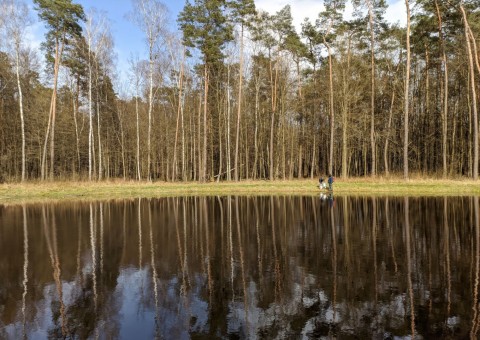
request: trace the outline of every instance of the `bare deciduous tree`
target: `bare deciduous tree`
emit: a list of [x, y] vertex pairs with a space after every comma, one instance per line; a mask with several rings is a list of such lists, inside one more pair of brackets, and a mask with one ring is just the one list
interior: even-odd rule
[[150, 182], [151, 178], [151, 141], [152, 119], [154, 95], [153, 91], [154, 83], [154, 65], [157, 55], [159, 47], [160, 39], [165, 35], [167, 27], [168, 10], [164, 3], [157, 0], [132, 0], [134, 8], [134, 12], [130, 16], [136, 24], [140, 27], [145, 34], [148, 48], [149, 68], [148, 116], [147, 150], [147, 178]]
[[25, 30], [32, 22], [31, 18], [29, 14], [27, 5], [21, 1], [15, 0], [5, 0], [1, 7], [5, 17], [9, 19], [4, 20], [5, 39], [12, 52], [15, 65], [15, 70], [18, 93], [18, 101], [21, 126], [22, 150], [22, 165], [21, 180], [25, 182], [26, 176], [26, 158], [25, 143], [26, 145], [25, 134], [24, 102], [21, 81], [21, 64], [20, 55], [22, 51], [22, 47], [24, 38]]

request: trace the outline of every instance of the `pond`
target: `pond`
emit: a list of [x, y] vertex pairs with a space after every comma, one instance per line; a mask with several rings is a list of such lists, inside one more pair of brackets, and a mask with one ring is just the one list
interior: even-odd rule
[[313, 338], [326, 337], [351, 338], [476, 338], [480, 327], [479, 288], [480, 270], [479, 197], [398, 198], [348, 197], [319, 196], [315, 197], [285, 196], [262, 197], [226, 196], [222, 197], [188, 197], [0, 206], [0, 338], [14, 339], [73, 338], [125, 339], [254, 338]]

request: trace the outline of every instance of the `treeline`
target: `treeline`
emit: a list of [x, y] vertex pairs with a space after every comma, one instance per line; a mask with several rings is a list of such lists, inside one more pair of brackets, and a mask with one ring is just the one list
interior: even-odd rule
[[[345, 19], [346, 0], [325, 0], [323, 12], [304, 21], [299, 32], [295, 30], [289, 5], [273, 15], [256, 9], [253, 0], [195, 0], [186, 4], [176, 21], [180, 33], [171, 32], [171, 18], [165, 5], [157, 0], [133, 0], [133, 11], [126, 16], [144, 32], [147, 52], [146, 60], [131, 58], [129, 70], [121, 70], [114, 64], [113, 41], [108, 21], [102, 14], [84, 9], [70, 0], [34, 0], [36, 14], [19, 0], [0, 0], [0, 179], [10, 181], [45, 179], [80, 179], [197, 180], [284, 179], [312, 177], [328, 173], [344, 177], [401, 174], [407, 179], [410, 173], [443, 177], [466, 176], [478, 179], [479, 153], [478, 124], [480, 1], [406, 0], [407, 26], [401, 27], [385, 20], [386, 0], [351, 0], [354, 10], [352, 19]], [[34, 14], [48, 27], [41, 52], [26, 43], [25, 33]], [[41, 67], [46, 67], [47, 81], [41, 79]], [[128, 85], [122, 80], [121, 72], [128, 72]], [[45, 65], [39, 62], [39, 53], [45, 53]]]

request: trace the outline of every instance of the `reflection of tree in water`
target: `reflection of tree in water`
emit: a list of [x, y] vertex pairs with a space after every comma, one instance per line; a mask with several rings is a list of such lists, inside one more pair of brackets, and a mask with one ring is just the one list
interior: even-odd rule
[[[120, 305], [119, 296], [115, 293], [116, 281], [119, 271], [119, 262], [121, 253], [119, 249], [111, 248], [105, 245], [104, 234], [104, 225], [103, 204], [89, 205], [90, 241], [91, 258], [84, 264], [91, 269], [84, 268], [80, 278], [76, 278], [71, 285], [68, 305], [62, 307], [63, 301], [53, 299], [51, 308], [52, 312], [53, 326], [49, 331], [49, 336], [56, 338], [77, 338], [84, 339], [93, 336], [97, 337], [100, 327], [103, 334], [109, 337], [118, 337], [118, 321], [116, 317]], [[108, 253], [108, 261], [103, 260]]]
[[332, 209], [318, 198], [290, 197], [179, 197], [145, 200], [27, 207], [28, 237], [22, 226], [23, 210], [16, 207], [4, 207], [0, 220], [0, 256], [11, 259], [10, 263], [0, 263], [0, 311], [1, 337], [21, 336], [24, 322], [27, 336], [38, 326], [52, 337], [115, 338], [128, 337], [127, 321], [136, 321], [145, 337], [185, 338], [194, 337], [284, 338], [293, 337], [360, 337], [385, 336], [460, 337], [477, 336], [480, 316], [476, 302], [478, 295], [478, 251], [480, 244], [475, 200], [468, 198], [444, 199], [336, 197]]

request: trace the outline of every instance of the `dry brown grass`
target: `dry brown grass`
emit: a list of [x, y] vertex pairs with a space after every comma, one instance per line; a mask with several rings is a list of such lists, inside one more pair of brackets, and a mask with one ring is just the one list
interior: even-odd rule
[[[318, 195], [317, 179], [309, 180], [263, 181], [217, 182], [202, 183], [194, 182], [142, 182], [117, 180], [113, 181], [91, 182], [74, 182], [70, 181], [48, 182], [32, 182], [0, 185], [0, 203], [9, 203], [68, 200], [125, 198], [206, 195]], [[480, 195], [480, 182], [466, 179], [445, 180], [422, 178], [414, 178], [407, 181], [397, 177], [385, 178], [380, 177], [374, 178], [367, 177], [345, 179], [337, 178], [334, 184], [334, 195], [416, 196], [453, 196]]]

